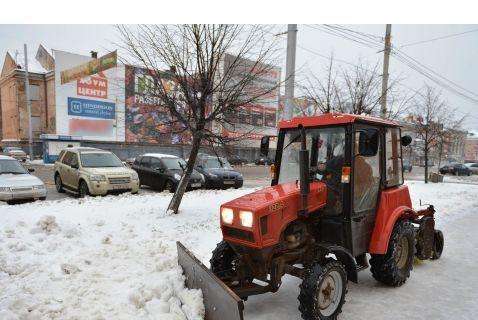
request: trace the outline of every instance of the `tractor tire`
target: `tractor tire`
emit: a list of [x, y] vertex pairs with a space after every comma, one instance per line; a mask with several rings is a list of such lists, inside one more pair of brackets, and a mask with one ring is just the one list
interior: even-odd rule
[[233, 263], [236, 258], [237, 260], [237, 255], [232, 248], [227, 242], [223, 240], [219, 243], [217, 245], [212, 254], [210, 261], [210, 266], [211, 270], [218, 278], [223, 279], [229, 276], [236, 276]]
[[298, 297], [299, 303], [299, 309], [304, 320], [335, 320], [342, 310], [342, 307], [345, 302], [345, 295], [347, 291], [347, 276], [345, 268], [340, 262], [328, 258], [328, 262], [323, 266], [318, 263], [313, 264], [307, 269], [300, 288], [300, 293]]
[[431, 260], [436, 260], [440, 258], [442, 254], [444, 246], [444, 237], [442, 231], [438, 230], [435, 230], [434, 237], [434, 243], [432, 252], [432, 256]]
[[416, 252], [415, 235], [414, 226], [408, 221], [404, 220], [396, 223], [391, 235], [387, 252], [383, 255], [373, 254], [370, 260], [371, 270], [373, 277], [378, 281], [390, 286], [397, 287], [403, 285], [410, 275], [410, 272], [413, 268], [413, 262]]

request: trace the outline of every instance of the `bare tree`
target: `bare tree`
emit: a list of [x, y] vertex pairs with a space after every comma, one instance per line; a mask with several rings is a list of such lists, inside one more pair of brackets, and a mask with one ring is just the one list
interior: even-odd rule
[[[381, 89], [382, 77], [379, 71], [379, 65], [370, 66], [361, 62], [357, 65], [350, 68], [341, 68], [338, 72], [334, 66], [334, 60], [332, 55], [330, 61], [325, 71], [325, 78], [321, 78], [313, 74], [308, 80], [308, 85], [304, 88], [306, 98], [313, 101], [316, 106], [317, 113], [341, 112], [345, 113], [369, 115], [378, 115], [380, 108]], [[389, 103], [391, 107], [388, 113], [389, 118], [394, 119], [398, 117], [409, 104], [411, 100], [410, 95], [405, 95], [401, 94], [395, 88], [399, 81], [398, 78], [390, 81], [388, 91], [389, 95]]]
[[422, 143], [421, 147], [424, 155], [425, 175], [424, 177], [425, 183], [428, 183], [428, 176], [431, 151], [437, 147], [440, 139], [444, 136], [445, 126], [446, 122], [450, 120], [450, 111], [445, 101], [441, 96], [441, 93], [436, 91], [432, 86], [425, 86], [424, 93], [421, 97], [422, 99], [416, 103], [415, 109], [414, 111], [416, 120], [415, 125], [416, 134]]
[[117, 26], [121, 39], [121, 47], [126, 53], [126, 63], [137, 65], [149, 70], [150, 82], [149, 93], [167, 113], [170, 117], [163, 123], [177, 132], [185, 132], [191, 136], [191, 149], [186, 168], [167, 210], [177, 213], [184, 193], [187, 187], [201, 144], [215, 145], [228, 143], [237, 138], [226, 137], [212, 127], [221, 127], [230, 123], [228, 115], [235, 112], [242, 106], [256, 103], [276, 90], [276, 86], [265, 88], [256, 85], [256, 81], [274, 70], [272, 63], [275, 52], [274, 46], [267, 41], [262, 26], [228, 25], [143, 25], [138, 27]]

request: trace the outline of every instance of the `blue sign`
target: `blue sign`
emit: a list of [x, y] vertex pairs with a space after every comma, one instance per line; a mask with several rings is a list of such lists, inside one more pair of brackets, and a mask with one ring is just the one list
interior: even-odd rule
[[115, 104], [110, 102], [91, 100], [78, 98], [68, 97], [68, 115], [75, 116], [95, 118], [106, 119], [115, 119]]

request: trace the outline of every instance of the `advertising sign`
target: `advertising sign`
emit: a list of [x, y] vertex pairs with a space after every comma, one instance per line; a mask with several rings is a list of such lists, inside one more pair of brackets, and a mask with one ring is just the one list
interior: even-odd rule
[[115, 119], [115, 103], [100, 101], [83, 99], [79, 98], [68, 97], [68, 115], [74, 116], [95, 118], [104, 119]]
[[69, 132], [74, 135], [83, 137], [96, 136], [111, 136], [113, 133], [113, 122], [109, 120], [95, 120], [75, 118], [69, 120]]
[[[142, 68], [130, 66], [125, 66], [125, 140], [128, 142], [142, 142], [172, 144], [181, 144], [191, 142], [191, 137], [183, 131], [179, 124], [171, 124], [171, 117], [167, 109], [162, 104], [160, 99], [154, 93], [153, 77], [151, 77], [149, 70]], [[175, 84], [165, 78], [163, 84], [167, 90], [174, 90]]]
[[108, 83], [107, 79], [103, 76], [104, 77], [96, 76], [91, 76], [77, 80], [77, 95], [105, 99], [107, 99], [108, 95]]
[[61, 84], [65, 84], [75, 80], [90, 76], [117, 66], [117, 51], [113, 51], [97, 59], [94, 59], [86, 63], [73, 67], [73, 68], [61, 71]]
[[55, 62], [53, 58], [47, 50], [40, 44], [35, 57], [42, 67], [48, 71], [54, 70], [55, 66]]

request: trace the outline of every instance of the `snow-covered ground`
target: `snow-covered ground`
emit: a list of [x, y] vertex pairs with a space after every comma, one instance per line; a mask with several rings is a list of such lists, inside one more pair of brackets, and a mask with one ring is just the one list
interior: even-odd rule
[[[211, 252], [221, 237], [218, 221], [219, 204], [254, 190], [253, 189], [220, 191], [194, 191], [186, 194], [179, 215], [164, 214], [171, 195], [163, 193], [142, 195], [109, 196], [104, 198], [70, 199], [12, 206], [0, 205], [0, 319], [201, 319], [204, 312], [199, 291], [185, 289], [176, 259], [175, 241], [180, 240], [207, 265]], [[415, 206], [420, 202], [436, 204], [438, 227], [444, 231], [446, 246], [441, 260], [416, 264], [408, 282], [401, 288], [387, 288], [375, 282], [368, 271], [361, 272], [359, 285], [349, 283], [349, 290], [341, 319], [475, 319], [478, 314], [478, 273], [476, 269], [478, 257], [474, 252], [478, 244], [478, 235], [475, 230], [478, 223], [478, 186], [450, 183], [425, 185], [420, 182], [408, 182]], [[300, 319], [297, 308], [298, 280], [288, 276], [278, 293], [252, 297], [246, 302], [245, 319]]]

